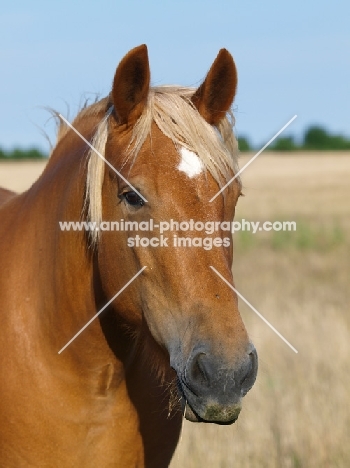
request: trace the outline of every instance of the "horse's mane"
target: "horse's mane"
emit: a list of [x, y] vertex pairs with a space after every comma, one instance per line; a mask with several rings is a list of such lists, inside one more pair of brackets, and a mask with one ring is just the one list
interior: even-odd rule
[[[234, 118], [231, 111], [214, 127], [201, 118], [191, 99], [195, 89], [185, 87], [163, 86], [159, 87], [152, 87], [149, 92], [147, 103], [142, 114], [134, 126], [130, 142], [122, 163], [124, 164], [130, 160], [133, 165], [138, 154], [147, 137], [151, 135], [151, 126], [154, 121], [164, 135], [173, 141], [176, 148], [184, 147], [196, 153], [204, 165], [221, 187], [232, 175], [238, 171], [238, 146], [233, 132]], [[104, 161], [91, 149], [88, 153], [88, 163], [85, 207], [88, 213], [89, 220], [98, 224], [102, 221], [102, 187], [104, 175]], [[108, 121], [114, 107], [110, 107], [99, 124], [92, 141], [92, 146], [104, 157], [108, 134]], [[108, 97], [82, 110], [75, 119], [76, 123], [84, 118], [100, 114], [107, 107]], [[95, 230], [91, 232], [93, 244], [97, 242], [99, 231]], [[63, 137], [66, 131], [64, 127], [59, 130], [59, 138]]]

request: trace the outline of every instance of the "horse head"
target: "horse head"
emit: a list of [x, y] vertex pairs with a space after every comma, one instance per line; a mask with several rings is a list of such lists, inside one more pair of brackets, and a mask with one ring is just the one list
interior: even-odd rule
[[[254, 384], [257, 371], [257, 354], [248, 336], [239, 312], [236, 295], [209, 267], [214, 266], [228, 281], [232, 282], [232, 244], [230, 235], [219, 227], [233, 220], [236, 204], [241, 192], [240, 180], [235, 179], [221, 195], [210, 201], [224, 183], [232, 177], [237, 169], [236, 162], [237, 148], [227, 116], [236, 92], [237, 74], [233, 58], [226, 49], [220, 50], [204, 81], [197, 90], [167, 87], [151, 88], [147, 48], [143, 45], [132, 50], [123, 58], [116, 71], [108, 104], [104, 148], [104, 156], [110, 165], [102, 164], [97, 156], [91, 155], [90, 182], [88, 193], [90, 216], [106, 222], [120, 221], [136, 226], [153, 221], [153, 226], [161, 227], [163, 231], [108, 231], [95, 234], [98, 267], [104, 292], [110, 298], [142, 267], [147, 267], [136, 281], [129, 286], [129, 294], [118, 297], [113, 304], [115, 311], [143, 344], [143, 352], [161, 368], [171, 367], [175, 371], [178, 388], [186, 418], [190, 420], [229, 424], [236, 420], [240, 411], [242, 398]], [[176, 227], [182, 222], [193, 226], [185, 233]], [[198, 229], [202, 226], [216, 226], [218, 230]], [[100, 175], [96, 183], [96, 170]]]

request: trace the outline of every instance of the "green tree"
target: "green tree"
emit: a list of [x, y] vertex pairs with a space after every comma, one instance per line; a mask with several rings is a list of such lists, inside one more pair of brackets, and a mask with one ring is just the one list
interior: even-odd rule
[[310, 126], [306, 131], [304, 135], [303, 144], [303, 148], [307, 150], [345, 150], [350, 149], [350, 140], [345, 137], [341, 135], [332, 135], [327, 132], [323, 127], [319, 126]]
[[251, 146], [247, 137], [239, 137], [238, 140], [238, 146], [240, 151], [243, 152], [247, 152], [252, 150]]
[[313, 126], [306, 130], [304, 136], [303, 145], [305, 149], [312, 149], [319, 150], [323, 149], [328, 148], [329, 144], [329, 135], [325, 129], [321, 127], [317, 126]]
[[298, 149], [298, 147], [295, 142], [293, 136], [285, 136], [287, 137], [282, 137], [278, 138], [270, 148], [271, 150], [276, 151], [294, 151]]

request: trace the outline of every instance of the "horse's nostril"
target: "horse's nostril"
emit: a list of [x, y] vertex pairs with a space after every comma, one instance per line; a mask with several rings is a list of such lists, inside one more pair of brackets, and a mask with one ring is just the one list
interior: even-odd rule
[[257, 371], [258, 359], [256, 350], [254, 347], [253, 351], [250, 352], [249, 355], [252, 366], [252, 370], [255, 372]]
[[257, 353], [255, 349], [255, 347], [249, 354], [249, 362], [247, 366], [245, 374], [242, 379], [240, 383], [241, 383], [243, 392], [247, 393], [253, 385], [255, 381], [257, 373], [258, 361]]
[[255, 382], [257, 371], [257, 354], [255, 348], [250, 348], [247, 354], [243, 355], [241, 363], [232, 367], [225, 365], [223, 360], [201, 350], [201, 352], [194, 352], [187, 363], [183, 377], [182, 383], [192, 395], [202, 398], [210, 398], [223, 402], [232, 401], [243, 396], [248, 392]]
[[206, 353], [200, 352], [194, 357], [190, 366], [190, 378], [197, 383], [204, 386], [208, 386], [210, 381], [210, 376], [209, 369], [207, 369], [207, 365], [205, 357], [206, 357]]

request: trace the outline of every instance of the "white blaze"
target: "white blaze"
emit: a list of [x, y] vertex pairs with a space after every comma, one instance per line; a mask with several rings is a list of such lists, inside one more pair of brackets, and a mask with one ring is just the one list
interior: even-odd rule
[[180, 151], [181, 159], [180, 163], [177, 168], [177, 169], [186, 173], [188, 177], [192, 178], [200, 174], [204, 170], [204, 166], [202, 162], [197, 155], [193, 152], [184, 147], [180, 147]]

